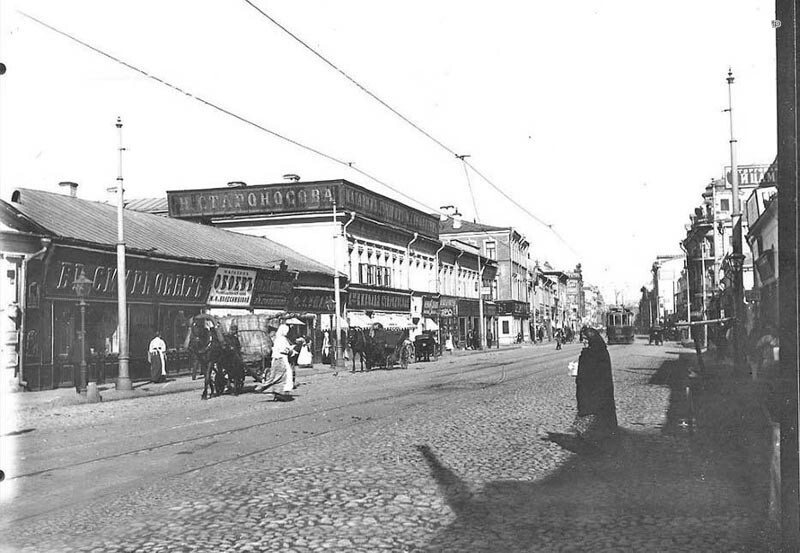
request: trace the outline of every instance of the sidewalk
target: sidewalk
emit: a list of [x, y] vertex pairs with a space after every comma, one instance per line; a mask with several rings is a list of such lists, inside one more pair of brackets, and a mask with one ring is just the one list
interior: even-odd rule
[[[204, 384], [202, 377], [192, 380], [191, 375], [169, 376], [167, 382], [153, 383], [149, 381], [134, 381], [132, 391], [116, 391], [114, 382], [98, 385], [98, 389], [103, 402], [128, 399], [143, 398], [192, 391], [200, 392]], [[18, 392], [13, 394], [13, 400], [17, 408], [37, 408], [45, 409], [86, 403], [84, 398], [77, 393], [73, 387], [31, 392]], [[438, 360], [450, 357], [461, 357], [483, 353], [512, 350], [524, 347], [532, 347], [532, 344], [515, 344], [489, 350], [457, 350], [452, 353], [437, 357]], [[325, 374], [334, 374], [332, 367], [318, 363], [309, 368], [303, 367], [297, 369], [297, 376], [300, 380], [314, 375]], [[352, 367], [352, 360], [346, 360], [344, 366], [339, 369], [337, 376], [349, 375]], [[248, 378], [246, 382], [251, 383], [252, 379]]]

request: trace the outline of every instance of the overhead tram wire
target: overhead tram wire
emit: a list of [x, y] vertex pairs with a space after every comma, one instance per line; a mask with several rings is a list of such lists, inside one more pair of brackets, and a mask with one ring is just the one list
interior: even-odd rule
[[336, 157], [272, 130], [192, 93], [185, 90], [178, 86], [173, 84], [134, 65], [112, 55], [39, 19], [24, 12], [18, 11], [23, 16], [54, 32], [123, 66], [203, 104], [217, 111], [298, 147], [338, 164], [349, 168], [356, 172], [420, 206], [431, 212], [437, 212], [441, 211], [425, 204], [403, 192], [396, 187], [355, 166], [354, 162], [347, 162]]
[[123, 66], [178, 92], [211, 108], [264, 132], [340, 165], [347, 167], [356, 172], [420, 206], [431, 212], [437, 212], [441, 211], [425, 204], [386, 182], [359, 168], [352, 162], [347, 162], [313, 147], [309, 146], [263, 126], [225, 108], [211, 102], [140, 68], [108, 53], [76, 37], [22, 11], [17, 11], [23, 16], [54, 32]]
[[[460, 157], [455, 151], [433, 136], [356, 80], [294, 33], [252, 2], [252, 0], [242, 0], [305, 48], [331, 68], [335, 70], [369, 96], [453, 156]], [[466, 164], [487, 183], [505, 198], [538, 223], [546, 227], [575, 254], [579, 255], [554, 228], [553, 224], [547, 223], [533, 213], [511, 197], [497, 185], [480, 172], [471, 164]]]
[[392, 185], [355, 166], [354, 162], [348, 162], [272, 130], [245, 117], [209, 101], [119, 58], [100, 49], [25, 12], [17, 11], [23, 16], [54, 32], [127, 68], [138, 73], [224, 114], [291, 144], [348, 168], [381, 185], [408, 200], [432, 212], [440, 211], [423, 203]]

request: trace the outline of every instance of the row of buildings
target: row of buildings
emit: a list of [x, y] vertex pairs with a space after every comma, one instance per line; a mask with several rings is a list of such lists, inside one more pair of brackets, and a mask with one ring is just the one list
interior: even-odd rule
[[[682, 254], [658, 255], [652, 266], [652, 281], [642, 289], [639, 311], [639, 323], [642, 331], [658, 323], [669, 326], [677, 322], [727, 319], [733, 315], [733, 284], [736, 271], [741, 269], [746, 307], [743, 322], [748, 342], [752, 345], [766, 334], [777, 336], [778, 320], [777, 289], [778, 283], [777, 168], [775, 163], [748, 165], [738, 167], [743, 244], [742, 251], [744, 258], [740, 269], [733, 255], [733, 198], [729, 167], [725, 168], [723, 177], [710, 180], [702, 194], [702, 201], [689, 217], [685, 237], [680, 243]], [[702, 338], [705, 343], [724, 343], [723, 333], [730, 327], [724, 324], [703, 326]]]
[[[301, 182], [297, 180], [251, 187], [239, 182], [217, 188], [168, 191], [166, 198], [127, 201], [122, 214], [126, 260], [127, 310], [131, 378], [147, 376], [146, 348], [156, 329], [162, 333], [169, 347], [181, 353], [190, 317], [204, 311], [216, 314], [258, 313], [289, 314], [303, 321], [319, 361], [323, 334], [336, 328], [337, 291], [341, 327], [366, 327], [375, 323], [416, 333], [429, 331], [464, 348], [479, 342], [482, 328], [496, 345], [549, 337], [559, 328], [602, 323], [603, 300], [597, 288], [584, 284], [580, 265], [567, 272], [531, 260], [529, 241], [515, 229], [464, 221], [454, 214], [427, 213], [344, 180]], [[76, 183], [64, 183], [62, 192], [18, 189], [0, 207], [0, 233], [4, 274], [3, 296], [4, 377], [29, 390], [75, 385], [81, 329], [75, 283], [81, 277], [89, 280], [84, 323], [87, 355], [102, 360], [112, 379], [119, 350], [116, 252], [119, 215], [115, 205], [78, 198]]]

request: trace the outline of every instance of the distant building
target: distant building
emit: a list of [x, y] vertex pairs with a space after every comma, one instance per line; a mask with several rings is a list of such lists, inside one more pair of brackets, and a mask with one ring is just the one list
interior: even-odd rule
[[745, 203], [744, 214], [749, 230], [746, 236], [753, 257], [756, 270], [754, 276], [754, 285], [747, 303], [752, 305], [752, 314], [754, 318], [750, 325], [758, 332], [764, 332], [770, 324], [775, 330], [779, 327], [778, 316], [778, 219], [777, 186], [768, 181], [751, 192]]
[[528, 295], [527, 268], [529, 244], [528, 240], [512, 227], [500, 227], [450, 218], [441, 223], [439, 238], [446, 243], [456, 240], [473, 245], [484, 257], [497, 261], [497, 291], [496, 298], [498, 325], [497, 337], [500, 344], [512, 343], [520, 336], [529, 340], [529, 331], [530, 308]]

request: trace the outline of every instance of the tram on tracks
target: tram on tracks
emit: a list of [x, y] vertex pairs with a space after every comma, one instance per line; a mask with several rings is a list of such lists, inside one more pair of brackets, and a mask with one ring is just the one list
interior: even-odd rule
[[635, 315], [631, 310], [621, 307], [611, 307], [605, 316], [607, 338], [608, 344], [629, 344], [634, 342], [634, 323]]

